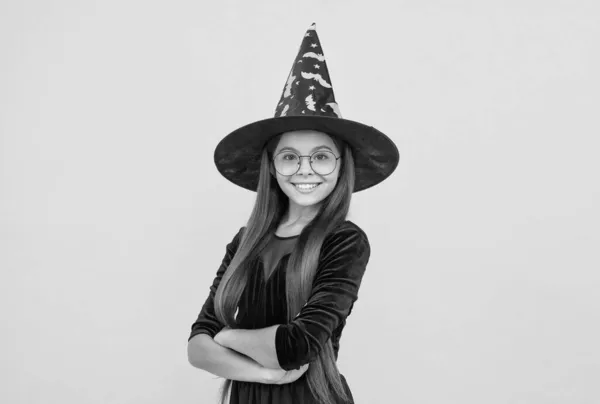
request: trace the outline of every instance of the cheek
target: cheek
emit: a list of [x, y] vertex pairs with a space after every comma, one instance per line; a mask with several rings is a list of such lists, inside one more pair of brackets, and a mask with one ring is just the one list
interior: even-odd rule
[[290, 192], [289, 191], [288, 189], [290, 184], [289, 183], [287, 178], [280, 175], [281, 174], [276, 174], [276, 180], [279, 187], [286, 195]]
[[326, 181], [327, 187], [326, 192], [328, 196], [335, 188], [339, 180], [339, 176], [336, 174], [337, 175], [333, 175], [327, 176]]
[[339, 180], [340, 174], [340, 170], [339, 165], [334, 172], [328, 176], [327, 177], [327, 181], [333, 186], [335, 186]]

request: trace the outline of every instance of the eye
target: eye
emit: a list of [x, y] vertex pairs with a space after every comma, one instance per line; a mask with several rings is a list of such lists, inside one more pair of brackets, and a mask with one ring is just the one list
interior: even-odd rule
[[280, 157], [282, 160], [289, 161], [294, 161], [298, 160], [298, 156], [294, 153], [288, 152], [290, 153], [283, 152], [285, 153], [281, 153]]
[[317, 152], [312, 156], [313, 160], [322, 161], [326, 161], [332, 158], [332, 154], [328, 152]]

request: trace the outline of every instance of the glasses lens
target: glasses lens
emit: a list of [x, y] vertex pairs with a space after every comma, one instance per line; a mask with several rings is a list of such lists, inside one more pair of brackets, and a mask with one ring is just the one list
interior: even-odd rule
[[334, 171], [337, 161], [335, 156], [333, 153], [325, 151], [320, 151], [313, 154], [311, 158], [311, 165], [313, 169], [316, 173], [321, 175], [325, 175], [329, 174]]
[[277, 171], [282, 175], [291, 175], [295, 174], [298, 169], [299, 165], [299, 156], [292, 152], [283, 152], [276, 155], [274, 160], [274, 164]]

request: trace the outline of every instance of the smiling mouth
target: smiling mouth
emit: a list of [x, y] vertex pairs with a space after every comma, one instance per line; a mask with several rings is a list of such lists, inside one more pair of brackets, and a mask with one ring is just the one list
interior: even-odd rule
[[292, 184], [294, 185], [296, 189], [303, 191], [309, 191], [314, 189], [320, 185], [320, 183], [312, 183], [310, 184]]

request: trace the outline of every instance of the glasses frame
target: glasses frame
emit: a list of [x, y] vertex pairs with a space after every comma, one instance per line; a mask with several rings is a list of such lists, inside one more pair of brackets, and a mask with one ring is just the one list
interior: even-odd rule
[[[282, 176], [291, 176], [296, 174], [301, 168], [302, 158], [309, 158], [309, 163], [311, 170], [317, 174], [322, 176], [331, 174], [337, 167], [337, 163], [341, 156], [336, 156], [332, 151], [326, 150], [319, 150], [309, 155], [300, 155], [292, 151], [284, 151], [280, 152], [273, 156], [272, 160], [274, 169]], [[275, 163], [275, 159], [278, 155], [284, 153], [292, 153], [298, 156], [299, 158], [297, 170], [292, 174], [284, 174], [278, 171]], [[312, 163], [313, 162], [312, 158], [315, 154], [324, 152], [327, 152], [332, 154], [335, 158], [335, 164], [331, 172], [324, 174], [319, 173], [313, 168]]]

